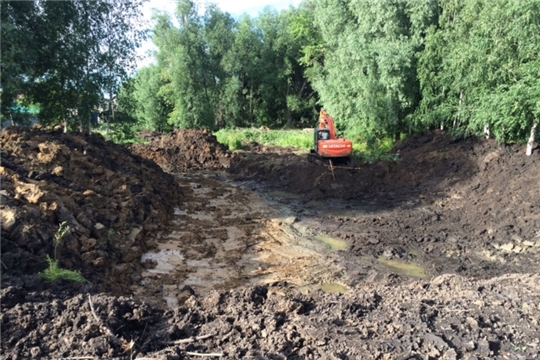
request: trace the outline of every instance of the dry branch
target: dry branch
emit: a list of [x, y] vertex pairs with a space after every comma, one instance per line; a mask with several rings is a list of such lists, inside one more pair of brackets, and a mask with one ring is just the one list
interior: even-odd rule
[[210, 353], [206, 354], [202, 353], [186, 352], [187, 355], [189, 355], [203, 357], [221, 357], [224, 355], [221, 353]]
[[192, 337], [184, 339], [178, 340], [171, 342], [168, 343], [170, 344], [181, 344], [190, 343], [195, 341], [202, 340], [215, 336], [215, 334], [207, 334], [209, 335], [204, 335], [196, 337]]

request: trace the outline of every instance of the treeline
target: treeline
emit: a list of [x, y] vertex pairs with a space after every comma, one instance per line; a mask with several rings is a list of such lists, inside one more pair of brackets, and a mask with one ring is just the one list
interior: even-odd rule
[[216, 128], [239, 126], [268, 126], [273, 127], [314, 125], [318, 106], [324, 106], [347, 132], [367, 140], [442, 127], [458, 135], [489, 133], [501, 141], [525, 141], [537, 123], [540, 110], [540, 1], [476, 0], [306, 0], [299, 7], [280, 12], [267, 10], [254, 19], [244, 16], [237, 20], [215, 7], [209, 7], [202, 16], [190, 0], [180, 0], [175, 23], [164, 14], [159, 17], [152, 36], [157, 47], [157, 63], [141, 70], [124, 95], [135, 100], [135, 117], [149, 128], [165, 131], [171, 126]]
[[318, 99], [305, 74], [305, 69], [299, 62], [302, 56], [302, 48], [309, 44], [296, 29], [301, 10], [293, 9], [279, 13], [274, 10], [267, 9], [254, 19], [246, 15], [237, 20], [211, 4], [202, 15], [193, 2], [186, 0], [179, 0], [175, 18], [171, 19], [168, 15], [162, 14], [156, 17], [157, 24], [153, 30], [153, 41], [157, 48], [156, 57], [157, 63], [141, 69], [122, 94], [124, 100], [131, 105], [131, 113], [148, 128], [163, 131], [172, 127], [202, 127], [212, 129], [253, 126], [292, 127], [302, 121], [307, 123], [312, 120], [314, 108]]
[[[2, 2], [2, 113], [10, 110], [3, 103], [17, 94], [29, 94], [28, 98], [39, 104], [49, 122], [60, 121], [70, 108], [89, 109], [96, 103], [95, 93], [108, 93], [110, 111], [118, 115], [115, 119], [119, 135], [147, 128], [164, 132], [174, 127], [226, 128], [264, 125], [273, 128], [314, 127], [319, 107], [324, 106], [349, 137], [372, 143], [381, 138], [396, 138], [404, 134], [442, 128], [456, 135], [489, 134], [502, 142], [523, 142], [537, 135], [540, 107], [540, 0], [304, 0], [298, 7], [279, 12], [268, 9], [255, 18], [247, 16], [235, 18], [212, 5], [201, 13], [192, 0], [178, 0], [175, 16], [157, 15], [151, 38], [157, 47], [155, 63], [141, 69], [119, 87], [133, 58], [132, 49], [140, 33], [121, 24], [133, 24], [128, 18], [135, 15], [136, 4], [120, 11], [120, 5], [133, 3], [102, 0], [89, 2], [15, 1]], [[109, 11], [101, 12], [100, 6], [118, 10], [121, 16], [110, 24], [102, 14], [114, 14]], [[16, 9], [30, 7], [29, 14], [36, 14], [37, 22]], [[32, 30], [33, 37], [21, 37], [20, 28]]]
[[144, 37], [141, 24], [141, 0], [124, 1], [108, 0], [76, 1], [47, 1], [35, 0], [17, 1], [1, 0], [0, 5], [1, 27], [1, 121], [9, 120], [16, 124], [23, 123], [24, 109], [34, 106], [39, 107], [39, 120], [46, 125], [65, 124], [66, 128], [92, 128], [92, 113], [101, 112], [103, 119], [113, 118], [115, 97], [124, 81], [135, 71], [136, 64], [135, 51]]

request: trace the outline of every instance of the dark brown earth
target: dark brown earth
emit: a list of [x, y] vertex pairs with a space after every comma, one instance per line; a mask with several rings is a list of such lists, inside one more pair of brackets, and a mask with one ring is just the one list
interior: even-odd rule
[[205, 130], [201, 131], [188, 129], [175, 129], [169, 134], [161, 135], [155, 132], [145, 132], [140, 134], [139, 137], [147, 142], [146, 144], [135, 144], [130, 147], [132, 152], [153, 161], [161, 166], [165, 171], [177, 173], [193, 170], [210, 169], [222, 169], [230, 167], [230, 162], [231, 154], [224, 145], [220, 144], [210, 132]]
[[[520, 146], [501, 146], [490, 140], [475, 138], [453, 141], [439, 131], [412, 137], [394, 148], [395, 160], [371, 164], [355, 163], [352, 168], [330, 168], [308, 162], [304, 153], [252, 144], [248, 150], [229, 154], [209, 132], [181, 130], [165, 136], [149, 135], [150, 145], [138, 145], [128, 149], [105, 142], [101, 137], [36, 130], [9, 128], [1, 131], [1, 196], [2, 234], [1, 350], [3, 359], [55, 358], [184, 359], [198, 354], [220, 354], [227, 358], [286, 359], [534, 359], [540, 356], [540, 189], [540, 160], [538, 149], [528, 158]], [[157, 246], [154, 235], [171, 231], [174, 210], [189, 201], [191, 212], [210, 207], [204, 199], [197, 207], [197, 192], [144, 157], [152, 159], [168, 171], [227, 170], [212, 177], [212, 192], [221, 197], [226, 182], [233, 180], [250, 191], [267, 195], [276, 190], [295, 195], [278, 197], [275, 201], [295, 214], [293, 222], [310, 224], [310, 231], [345, 241], [348, 250], [329, 253], [323, 258], [330, 266], [340, 266], [344, 273], [338, 280], [349, 289], [345, 294], [289, 292], [291, 284], [281, 280], [264, 286], [233, 286], [202, 296], [188, 288], [186, 300], [174, 309], [165, 309], [132, 295], [132, 286], [141, 283], [143, 270], [154, 265], [140, 262], [142, 254]], [[88, 281], [74, 285], [61, 280], [46, 284], [37, 274], [46, 267], [45, 255], [54, 255], [53, 236], [60, 222], [67, 221], [71, 230], [57, 247], [60, 266], [80, 271]], [[428, 278], [409, 277], [397, 268], [405, 264], [422, 266]], [[193, 234], [191, 242], [202, 241], [200, 235]], [[244, 220], [253, 228], [252, 215]]]

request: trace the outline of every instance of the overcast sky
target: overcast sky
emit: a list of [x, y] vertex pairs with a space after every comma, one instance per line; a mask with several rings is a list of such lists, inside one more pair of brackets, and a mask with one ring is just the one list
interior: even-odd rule
[[[245, 13], [255, 18], [266, 6], [271, 6], [278, 10], [287, 9], [290, 5], [297, 6], [301, 0], [216, 0], [211, 1], [217, 4], [221, 10], [230, 13], [234, 17], [238, 17]], [[143, 11], [145, 19], [151, 21], [152, 9], [156, 9], [167, 12], [173, 15], [175, 10], [176, 4], [175, 0], [150, 0], [144, 4]], [[145, 56], [145, 59], [139, 62], [139, 68], [149, 64], [153, 59], [145, 54], [153, 49], [151, 41], [147, 41], [138, 51], [139, 56]], [[196, 0], [195, 2], [202, 4], [206, 3], [207, 1]]]

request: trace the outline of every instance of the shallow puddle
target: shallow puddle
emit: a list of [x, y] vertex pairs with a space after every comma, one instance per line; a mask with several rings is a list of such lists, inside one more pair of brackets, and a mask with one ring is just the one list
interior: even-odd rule
[[395, 260], [391, 260], [381, 257], [377, 260], [388, 269], [395, 274], [425, 279], [428, 277], [426, 273], [424, 268], [413, 262], [406, 262]]
[[271, 197], [286, 199], [293, 199], [295, 200], [300, 199], [303, 197], [301, 195], [289, 193], [281, 191], [272, 191], [267, 194]]
[[347, 292], [348, 291], [347, 287], [341, 284], [337, 283], [324, 283], [319, 285], [319, 288], [324, 291], [330, 293], [336, 293], [343, 294]]
[[143, 254], [141, 261], [144, 262], [148, 260], [153, 260], [157, 262], [157, 267], [156, 265], [153, 269], [149, 269], [148, 272], [154, 274], [166, 274], [174, 270], [175, 266], [181, 264], [184, 258], [182, 254], [179, 250], [164, 248], [157, 252], [151, 252]]
[[332, 251], [336, 251], [345, 250], [347, 249], [347, 245], [346, 241], [339, 239], [333, 238], [329, 236], [325, 235], [317, 235], [315, 238], [320, 241], [327, 245], [331, 248]]

